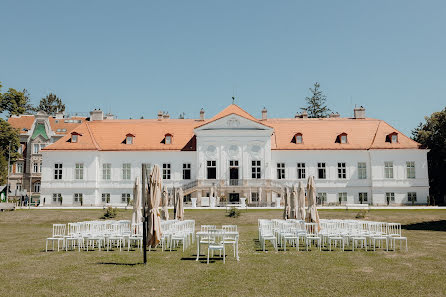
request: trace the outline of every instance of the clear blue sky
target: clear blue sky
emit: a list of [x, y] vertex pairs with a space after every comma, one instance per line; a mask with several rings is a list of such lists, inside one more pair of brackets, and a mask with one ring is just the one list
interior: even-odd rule
[[174, 118], [184, 111], [187, 117], [198, 117], [200, 108], [205, 108], [207, 118], [229, 104], [235, 88], [237, 104], [259, 118], [260, 110], [266, 105], [270, 117], [292, 117], [302, 106], [312, 84], [318, 80], [328, 99], [328, 107], [344, 116], [351, 116], [354, 104], [364, 105], [368, 116], [385, 120], [407, 134], [427, 115], [446, 107], [446, 1], [245, 1], [60, 1], [2, 1], [0, 6], [0, 80], [5, 88], [28, 89], [34, 104], [51, 91], [63, 99], [70, 111], [87, 111], [98, 107], [124, 118], [155, 117], [158, 110], [167, 110]]

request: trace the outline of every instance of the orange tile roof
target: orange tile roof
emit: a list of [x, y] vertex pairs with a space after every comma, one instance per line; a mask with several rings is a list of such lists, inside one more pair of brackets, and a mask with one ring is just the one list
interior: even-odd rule
[[[232, 114], [236, 114], [243, 117], [274, 129], [274, 133], [271, 137], [271, 149], [276, 150], [356, 150], [379, 149], [417, 149], [421, 146], [383, 121], [374, 119], [330, 118], [318, 119], [305, 119], [299, 118], [258, 120], [233, 103], [208, 121], [200, 121], [192, 119], [173, 119], [109, 120], [85, 122], [71, 131], [82, 134], [76, 143], [70, 143], [71, 134], [66, 135], [56, 142], [48, 146], [43, 150], [86, 150], [119, 151], [153, 150], [157, 151], [182, 150], [196, 151], [196, 139], [194, 135], [194, 129]], [[386, 136], [393, 132], [398, 132], [398, 143], [386, 143]], [[342, 133], [347, 133], [348, 140], [346, 144], [335, 143], [336, 137]], [[303, 139], [303, 144], [292, 143], [292, 138], [297, 133], [302, 133]], [[133, 144], [125, 144], [126, 135], [130, 133], [134, 135]], [[163, 144], [166, 133], [173, 136], [171, 144]]]
[[32, 115], [22, 115], [18, 117], [12, 117], [8, 118], [8, 123], [14, 128], [19, 129], [21, 135], [22, 134], [26, 134], [28, 132], [22, 129], [26, 129], [29, 130], [31, 129], [34, 122], [34, 116]]
[[[50, 116], [49, 121], [51, 128], [53, 132], [59, 135], [64, 135], [68, 133], [75, 128], [81, 124], [79, 123], [66, 123], [65, 120], [81, 120], [82, 122], [86, 120], [86, 117], [73, 117], [61, 119], [56, 119]], [[35, 115], [21, 115], [17, 117], [12, 117], [8, 118], [8, 123], [10, 123], [12, 127], [16, 128], [20, 130], [20, 134], [25, 134], [28, 132], [22, 129], [30, 130], [35, 120]], [[58, 129], [63, 129], [67, 130], [63, 132], [61, 131], [57, 132]]]

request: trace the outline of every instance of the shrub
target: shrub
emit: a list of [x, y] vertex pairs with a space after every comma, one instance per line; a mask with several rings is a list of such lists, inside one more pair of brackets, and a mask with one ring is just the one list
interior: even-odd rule
[[118, 210], [117, 208], [114, 208], [110, 206], [109, 205], [106, 209], [104, 215], [100, 218], [103, 219], [108, 219], [115, 218], [117, 216]]
[[237, 218], [239, 215], [240, 217], [240, 212], [237, 208], [233, 207], [231, 207], [227, 215], [228, 217]]
[[368, 210], [361, 210], [357, 213], [356, 218], [358, 219], [362, 219], [366, 218], [366, 216], [368, 212]]

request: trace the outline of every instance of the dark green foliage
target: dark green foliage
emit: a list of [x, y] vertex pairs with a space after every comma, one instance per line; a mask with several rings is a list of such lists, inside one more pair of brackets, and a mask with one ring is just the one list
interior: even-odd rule
[[116, 208], [111, 207], [113, 206], [108, 206], [104, 214], [101, 218], [102, 219], [111, 219], [116, 217], [118, 212], [118, 209]]
[[236, 218], [240, 216], [240, 210], [236, 209], [238, 208], [232, 207], [231, 207], [227, 215], [229, 217]]
[[330, 109], [327, 107], [326, 102], [326, 97], [322, 92], [320, 89], [320, 85], [317, 81], [314, 85], [314, 88], [309, 88], [310, 92], [312, 93], [312, 97], [306, 97], [305, 99], [307, 103], [307, 107], [301, 108], [302, 110], [306, 110], [309, 118], [324, 118], [329, 116]]
[[54, 115], [58, 112], [62, 112], [65, 111], [65, 104], [63, 104], [62, 100], [54, 94], [50, 93], [45, 97], [41, 99], [39, 104], [40, 105], [35, 108], [35, 111], [43, 111], [47, 113], [49, 115]]
[[[10, 87], [6, 93], [0, 93], [0, 113], [7, 112], [11, 115], [16, 115], [28, 113], [33, 113], [33, 108], [30, 102], [29, 94], [25, 88], [23, 91], [18, 91]], [[0, 92], [2, 86], [0, 83]]]
[[444, 170], [446, 167], [446, 107], [442, 111], [433, 113], [430, 117], [425, 117], [425, 123], [420, 123], [418, 127], [412, 131], [412, 138], [421, 144], [423, 148], [430, 149], [428, 155], [428, 170], [430, 186], [430, 204], [446, 204], [445, 198], [446, 194], [446, 174], [444, 174]]

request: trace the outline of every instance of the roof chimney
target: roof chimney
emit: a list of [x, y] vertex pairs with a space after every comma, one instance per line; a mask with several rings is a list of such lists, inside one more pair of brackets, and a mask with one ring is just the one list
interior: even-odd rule
[[354, 118], [357, 119], [364, 119], [365, 117], [365, 108], [362, 106], [358, 107], [360, 108], [354, 108]]
[[57, 112], [55, 115], [55, 119], [63, 119], [64, 117], [64, 113], [62, 112]]
[[267, 111], [266, 107], [264, 107], [261, 112], [262, 116], [262, 120], [267, 120]]
[[113, 114], [109, 113], [107, 113], [104, 118], [106, 120], [114, 120], [115, 118], [115, 116]]
[[329, 116], [329, 118], [340, 118], [340, 114], [338, 113], [336, 113], [332, 112]]
[[169, 119], [170, 117], [171, 116], [167, 113], [169, 112], [164, 112], [163, 115], [163, 119]]
[[307, 119], [308, 118], [308, 114], [306, 110], [303, 110], [301, 114], [301, 116], [303, 119]]
[[205, 119], [205, 112], [203, 108], [201, 108], [200, 113], [200, 121], [204, 121]]
[[90, 111], [90, 121], [96, 121], [103, 120], [103, 111], [100, 109], [95, 109], [92, 111]]
[[158, 120], [161, 121], [163, 117], [163, 112], [161, 111], [159, 111], [157, 115], [158, 116]]

